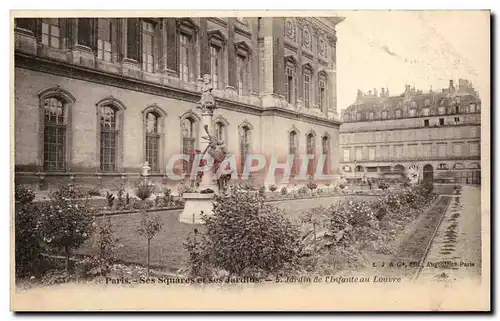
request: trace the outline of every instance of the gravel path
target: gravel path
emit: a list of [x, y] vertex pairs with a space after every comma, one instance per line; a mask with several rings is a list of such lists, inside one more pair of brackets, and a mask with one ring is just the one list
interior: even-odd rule
[[446, 279], [450, 280], [469, 279], [479, 279], [481, 274], [481, 218], [480, 195], [480, 188], [473, 186], [463, 186], [454, 196], [451, 204], [437, 232], [430, 249], [419, 279]]

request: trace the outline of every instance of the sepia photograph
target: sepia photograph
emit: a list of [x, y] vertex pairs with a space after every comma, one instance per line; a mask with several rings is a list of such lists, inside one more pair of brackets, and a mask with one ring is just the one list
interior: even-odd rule
[[11, 15], [11, 203], [11, 311], [25, 311], [491, 311], [490, 295], [490, 18], [490, 11], [190, 11], [12, 11]]

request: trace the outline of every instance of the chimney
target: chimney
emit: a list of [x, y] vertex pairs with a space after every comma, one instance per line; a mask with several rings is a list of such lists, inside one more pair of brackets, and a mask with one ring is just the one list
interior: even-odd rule
[[361, 90], [359, 88], [357, 91], [357, 98], [358, 100], [362, 98], [363, 94]]
[[389, 90], [386, 86], [386, 97], [389, 97]]
[[454, 87], [453, 80], [449, 80], [449, 89], [448, 89], [450, 93], [453, 93], [454, 91]]
[[373, 90], [373, 95], [377, 97], [378, 95], [377, 90], [375, 87]]
[[381, 95], [379, 96], [384, 97], [385, 97], [385, 88], [382, 87], [381, 90]]
[[432, 86], [431, 84], [429, 91], [430, 92], [432, 93], [433, 91]]
[[373, 95], [372, 94], [371, 90], [369, 90], [368, 93], [369, 96]]

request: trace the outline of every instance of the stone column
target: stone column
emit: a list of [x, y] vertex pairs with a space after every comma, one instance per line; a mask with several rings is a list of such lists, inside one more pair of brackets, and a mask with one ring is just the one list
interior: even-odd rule
[[[208, 188], [216, 192], [218, 188], [214, 180], [213, 167], [203, 172], [203, 175], [200, 183], [199, 190], [202, 191]], [[213, 124], [213, 109], [207, 109], [209, 108], [203, 110], [202, 115], [202, 127], [204, 132], [207, 125], [208, 136], [212, 135], [213, 129], [212, 130]], [[203, 140], [201, 143], [202, 151], [207, 149], [209, 145], [209, 141]], [[208, 160], [212, 160], [211, 156], [209, 155], [207, 150], [204, 157]]]

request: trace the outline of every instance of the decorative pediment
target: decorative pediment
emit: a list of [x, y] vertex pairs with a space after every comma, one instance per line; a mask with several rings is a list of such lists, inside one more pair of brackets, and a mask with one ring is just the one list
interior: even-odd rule
[[192, 35], [199, 30], [199, 27], [193, 19], [189, 18], [180, 18], [176, 20], [177, 24], [177, 28], [182, 32], [187, 34]]
[[303, 65], [303, 69], [308, 71], [312, 73], [313, 72], [313, 68], [311, 64], [308, 62]]
[[285, 63], [294, 64], [292, 65], [297, 65], [297, 59], [292, 55], [289, 55], [285, 56]]
[[234, 44], [234, 45], [236, 49], [236, 53], [239, 55], [246, 56], [250, 55], [251, 51], [251, 47], [244, 41], [241, 41]]
[[311, 129], [306, 133], [306, 137], [307, 137], [311, 135], [314, 137], [316, 137], [316, 134], [314, 130], [312, 129]]
[[326, 79], [328, 77], [327, 72], [323, 69], [322, 69], [318, 71], [318, 77], [320, 78], [324, 78]]
[[227, 40], [223, 33], [219, 30], [211, 30], [207, 32], [209, 42], [216, 45], [220, 47], [222, 47], [226, 44], [226, 40]]

